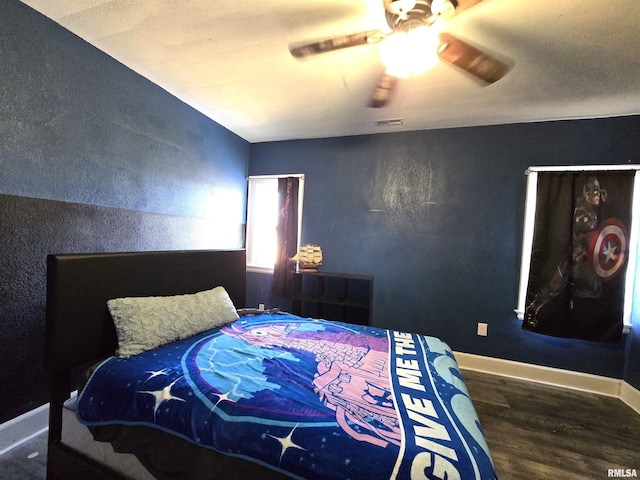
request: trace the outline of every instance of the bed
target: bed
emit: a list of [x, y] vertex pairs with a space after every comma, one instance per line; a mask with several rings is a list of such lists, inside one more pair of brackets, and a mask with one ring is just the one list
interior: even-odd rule
[[[337, 478], [344, 479], [407, 478], [496, 478], [484, 436], [451, 350], [438, 338], [317, 319], [305, 319], [283, 312], [261, 312], [244, 308], [246, 283], [244, 250], [51, 255], [47, 258], [47, 361], [51, 374], [50, 422], [47, 478], [138, 479]], [[217, 319], [205, 328], [190, 319], [185, 328], [180, 317]], [[146, 323], [150, 311], [160, 312], [151, 327], [139, 328], [141, 314]], [[159, 340], [147, 332], [177, 331]], [[78, 401], [69, 397], [79, 389]]]

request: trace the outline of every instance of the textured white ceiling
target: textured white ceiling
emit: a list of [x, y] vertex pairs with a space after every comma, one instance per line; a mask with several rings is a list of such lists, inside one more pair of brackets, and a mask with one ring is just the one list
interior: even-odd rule
[[[287, 44], [386, 26], [381, 0], [21, 0], [250, 142], [337, 136], [407, 130], [640, 114], [640, 0], [486, 0], [450, 21], [445, 30], [514, 64], [508, 76], [485, 88], [455, 68], [441, 63], [423, 76], [402, 81], [389, 108], [371, 109], [366, 106], [382, 70], [378, 57], [378, 44], [366, 45], [299, 62], [290, 56]], [[402, 126], [375, 127], [375, 121], [402, 117]]]

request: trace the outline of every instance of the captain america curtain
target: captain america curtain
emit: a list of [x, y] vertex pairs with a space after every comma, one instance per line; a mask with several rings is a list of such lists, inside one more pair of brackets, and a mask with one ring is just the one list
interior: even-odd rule
[[533, 240], [523, 328], [542, 334], [604, 342], [617, 342], [621, 337], [623, 317], [625, 276], [628, 260], [629, 237], [634, 180], [634, 171], [594, 171], [590, 172], [539, 172]]

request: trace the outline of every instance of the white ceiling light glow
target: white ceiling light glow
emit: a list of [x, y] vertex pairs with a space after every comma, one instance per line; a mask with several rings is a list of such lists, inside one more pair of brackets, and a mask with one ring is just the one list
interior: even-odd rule
[[380, 59], [386, 68], [386, 72], [390, 75], [403, 78], [420, 75], [434, 67], [438, 62], [437, 52], [439, 41], [436, 29], [425, 26], [421, 26], [405, 32], [396, 32], [389, 36], [380, 46]]

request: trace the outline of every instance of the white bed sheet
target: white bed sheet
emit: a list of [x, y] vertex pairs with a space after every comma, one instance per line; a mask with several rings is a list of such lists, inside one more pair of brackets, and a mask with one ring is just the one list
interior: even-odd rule
[[154, 476], [141, 464], [133, 454], [121, 453], [116, 453], [109, 442], [100, 442], [93, 440], [93, 436], [87, 427], [79, 422], [76, 418], [74, 409], [75, 403], [75, 397], [66, 402], [63, 412], [62, 443], [79, 451], [100, 463], [108, 466], [126, 478], [132, 480], [156, 480]]

